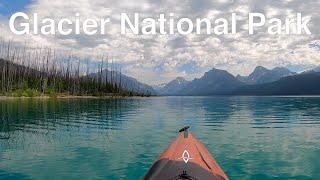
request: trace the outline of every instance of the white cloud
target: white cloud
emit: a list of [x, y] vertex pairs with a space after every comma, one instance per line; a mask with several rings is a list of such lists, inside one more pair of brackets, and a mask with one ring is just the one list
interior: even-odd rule
[[[176, 76], [184, 76], [189, 79], [198, 76], [214, 66], [229, 70], [235, 74], [247, 74], [257, 65], [263, 65], [269, 67], [292, 64], [320, 64], [320, 56], [316, 46], [310, 47], [310, 43], [320, 41], [319, 31], [320, 27], [318, 13], [320, 7], [319, 3], [312, 1], [268, 1], [260, 0], [256, 1], [250, 0], [220, 0], [216, 1], [206, 0], [178, 0], [174, 1], [166, 0], [78, 0], [74, 1], [58, 0], [38, 0], [32, 2], [26, 9], [28, 14], [37, 13], [42, 17], [58, 18], [73, 17], [77, 11], [84, 18], [94, 18], [111, 17], [111, 24], [107, 27], [108, 34], [103, 36], [99, 35], [90, 36], [82, 35], [60, 36], [43, 36], [39, 35], [21, 36], [15, 36], [9, 31], [7, 19], [0, 18], [1, 38], [13, 40], [21, 43], [27, 42], [34, 42], [38, 45], [53, 46], [60, 49], [71, 49], [75, 53], [95, 56], [99, 54], [110, 54], [124, 64], [125, 71], [145, 82], [153, 84], [158, 83], [172, 79]], [[277, 36], [269, 35], [262, 29], [254, 35], [250, 36], [243, 30], [235, 35], [218, 36], [214, 35], [191, 35], [187, 36], [175, 35], [154, 35], [150, 36], [120, 35], [119, 16], [121, 12], [130, 13], [138, 12], [147, 17], [157, 17], [159, 13], [167, 13], [171, 12], [180, 17], [229, 17], [231, 12], [236, 12], [240, 15], [239, 20], [245, 22], [247, 14], [249, 11], [265, 12], [268, 17], [278, 17], [283, 19], [288, 15], [292, 16], [295, 12], [301, 12], [305, 15], [311, 17], [312, 31], [317, 32], [312, 35], [287, 35]], [[197, 72], [189, 73], [179, 67], [192, 61], [197, 61]], [[156, 70], [161, 65], [161, 71]]]

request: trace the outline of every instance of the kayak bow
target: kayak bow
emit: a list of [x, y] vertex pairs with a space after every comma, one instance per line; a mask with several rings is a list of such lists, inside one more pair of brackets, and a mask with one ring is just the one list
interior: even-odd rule
[[156, 180], [160, 179], [179, 180], [185, 179], [194, 180], [204, 180], [208, 179], [213, 180], [227, 180], [229, 179], [211, 155], [210, 153], [200, 141], [196, 139], [192, 133], [188, 132], [188, 127], [184, 127], [178, 132], [180, 133], [178, 136], [157, 159], [144, 178], [146, 180]]

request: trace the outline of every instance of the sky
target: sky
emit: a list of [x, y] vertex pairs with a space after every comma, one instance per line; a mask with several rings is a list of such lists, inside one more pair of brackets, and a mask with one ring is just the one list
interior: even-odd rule
[[23, 11], [26, 6], [32, 1], [28, 0], [2, 0], [0, 3], [0, 14], [3, 16], [9, 16], [18, 11]]
[[[76, 54], [84, 54], [94, 57], [98, 55], [107, 55], [115, 59], [125, 73], [136, 78], [141, 81], [150, 84], [158, 84], [167, 82], [179, 76], [188, 79], [199, 77], [205, 72], [213, 68], [225, 69], [234, 74], [248, 75], [256, 66], [264, 66], [268, 68], [283, 66], [296, 71], [302, 71], [312, 67], [320, 65], [320, 18], [319, 14], [320, 4], [319, 0], [223, 0], [127, 0], [75, 0], [71, 1], [61, 0], [1, 0], [0, 5], [0, 39], [11, 40], [18, 44], [26, 43], [48, 46], [67, 51], [71, 51]], [[238, 13], [240, 21], [245, 22], [249, 12], [258, 12], [263, 13], [269, 18], [276, 17], [282, 19], [289, 17], [294, 17], [297, 12], [301, 12], [304, 17], [311, 19], [309, 25], [312, 35], [269, 35], [262, 27], [253, 35], [248, 35], [247, 31], [240, 29], [236, 35], [214, 35], [198, 34], [182, 35], [177, 34], [171, 35], [121, 35], [119, 21], [120, 13], [132, 14], [136, 12], [140, 13], [144, 17], [150, 17], [157, 18], [160, 13], [174, 13], [176, 17], [188, 17], [192, 19], [208, 17], [212, 18], [223, 17], [230, 18], [231, 13]], [[84, 34], [78, 35], [61, 36], [27, 35], [19, 36], [15, 35], [9, 30], [8, 19], [15, 11], [22, 11], [28, 14], [38, 13], [40, 17], [47, 17], [55, 19], [59, 19], [67, 17], [72, 19], [76, 13], [80, 13], [81, 17], [97, 18], [110, 17], [111, 21], [107, 28], [107, 35], [97, 35], [89, 36]]]

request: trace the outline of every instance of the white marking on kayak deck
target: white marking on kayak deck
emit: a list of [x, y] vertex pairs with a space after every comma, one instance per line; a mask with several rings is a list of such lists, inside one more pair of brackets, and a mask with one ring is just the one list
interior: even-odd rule
[[186, 150], [184, 150], [181, 157], [177, 159], [184, 159], [182, 160], [186, 163], [188, 163], [189, 159], [190, 160], [194, 158], [191, 158], [189, 152]]

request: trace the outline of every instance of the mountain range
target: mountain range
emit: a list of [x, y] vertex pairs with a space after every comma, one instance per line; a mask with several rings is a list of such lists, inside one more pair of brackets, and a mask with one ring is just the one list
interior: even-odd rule
[[244, 83], [235, 78], [233, 75], [226, 71], [213, 68], [213, 69], [205, 73], [201, 78], [197, 78], [185, 85], [185, 88], [181, 89], [177, 94], [182, 95], [213, 95], [226, 94], [231, 92], [235, 89], [244, 85]]
[[182, 77], [177, 77], [177, 78], [173, 80], [166, 84], [161, 84], [157, 86], [152, 87], [156, 90], [157, 94], [162, 95], [178, 95], [178, 92], [182, 91], [186, 86], [188, 83], [189, 85], [189, 81], [186, 80]]
[[251, 85], [243, 86], [237, 89], [231, 93], [229, 94], [236, 95], [320, 95], [320, 72], [310, 72], [308, 73], [301, 73], [301, 74], [284, 77], [277, 81], [271, 82], [270, 83]]
[[312, 70], [303, 72], [299, 74], [291, 71], [283, 67], [277, 67], [272, 69], [268, 69], [261, 66], [257, 66], [252, 73], [247, 76], [234, 76], [230, 73], [226, 71], [213, 68], [202, 76], [191, 81], [188, 81], [180, 77], [157, 89], [158, 94], [163, 95], [197, 95], [195, 96], [204, 95], [311, 95], [320, 94], [320, 75], [319, 68]]
[[289, 70], [283, 67], [277, 67], [270, 70], [266, 68], [261, 66], [257, 66], [252, 73], [248, 76], [242, 76], [238, 75], [236, 78], [241, 81], [247, 84], [261, 84], [276, 81], [283, 77], [290, 76], [295, 74], [297, 73], [292, 72]]
[[[188, 81], [182, 77], [178, 77], [166, 84], [162, 84], [161, 86], [152, 87], [124, 74], [115, 71], [111, 71], [106, 69], [101, 72], [89, 74], [88, 76], [95, 78], [100, 78], [101, 82], [110, 84], [112, 82], [127, 90], [154, 95], [188, 95], [195, 96], [218, 95], [320, 95], [320, 67], [299, 73], [292, 72], [286, 68], [278, 67], [271, 69], [269, 69], [259, 66], [254, 69], [252, 73], [247, 76], [234, 76], [227, 71], [213, 68], [207, 72], [201, 77]], [[41, 82], [36, 85], [38, 89], [43, 88], [42, 80], [37, 80], [43, 76], [51, 78], [51, 76], [35, 69], [0, 59], [0, 67], [5, 67], [0, 70], [6, 70], [5, 74], [10, 71], [15, 72], [21, 72], [28, 75], [33, 75], [35, 82]], [[63, 90], [70, 91], [70, 87], [66, 86]], [[29, 86], [34, 88], [33, 81]], [[7, 79], [6, 82], [16, 82]], [[3, 79], [8, 76], [2, 76]], [[47, 83], [52, 81], [47, 80]]]

